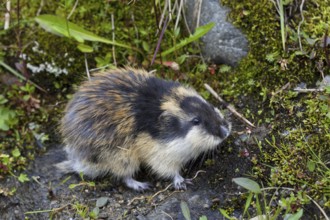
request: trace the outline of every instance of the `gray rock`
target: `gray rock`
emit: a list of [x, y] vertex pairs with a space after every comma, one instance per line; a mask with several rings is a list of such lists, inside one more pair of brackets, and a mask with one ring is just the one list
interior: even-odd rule
[[96, 207], [99, 207], [100, 208], [106, 205], [107, 204], [109, 200], [108, 197], [101, 197], [97, 199], [96, 203]]
[[[239, 29], [235, 28], [231, 23], [227, 21], [228, 8], [220, 5], [219, 0], [203, 0], [202, 2], [199, 26], [201, 26], [211, 22], [215, 22], [215, 27], [200, 39], [203, 41], [202, 50], [203, 56], [216, 64], [227, 64], [233, 66], [237, 65], [240, 60], [247, 55], [248, 51], [248, 42], [246, 38]], [[188, 24], [191, 30], [194, 30], [196, 26], [198, 16], [199, 2], [201, 1], [195, 0], [187, 0], [186, 3], [186, 11], [185, 9]]]
[[146, 219], [151, 220], [167, 220], [172, 218], [177, 215], [178, 209], [179, 200], [176, 198], [171, 198], [167, 200], [146, 216]]

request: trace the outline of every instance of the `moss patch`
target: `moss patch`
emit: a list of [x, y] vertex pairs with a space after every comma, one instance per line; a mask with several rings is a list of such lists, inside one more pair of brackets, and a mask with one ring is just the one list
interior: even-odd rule
[[237, 98], [232, 101], [239, 103], [243, 96], [247, 100], [253, 100], [258, 103], [244, 106], [246, 116], [259, 124], [264, 124], [272, 130], [268, 138], [259, 143], [260, 153], [257, 157], [253, 159], [255, 176], [263, 179], [270, 186], [291, 186], [312, 196], [324, 207], [329, 207], [330, 168], [325, 162], [329, 160], [330, 148], [329, 134], [330, 126], [330, 96], [326, 89], [322, 92], [303, 94], [299, 94], [292, 90], [300, 83], [305, 83], [308, 88], [318, 88], [317, 81], [322, 81], [324, 76], [330, 74], [329, 52], [330, 46], [324, 39], [328, 38], [328, 28], [330, 7], [323, 1], [304, 2], [303, 11], [299, 11], [302, 1], [296, 2], [289, 1], [284, 7], [285, 21], [285, 51], [282, 46], [280, 19], [274, 4], [270, 1], [264, 0], [258, 2], [252, 1], [229, 1], [223, 0], [223, 4], [229, 6], [232, 10], [229, 16], [232, 21], [246, 33], [250, 44], [250, 51], [248, 55], [232, 73], [228, 78], [223, 94]]

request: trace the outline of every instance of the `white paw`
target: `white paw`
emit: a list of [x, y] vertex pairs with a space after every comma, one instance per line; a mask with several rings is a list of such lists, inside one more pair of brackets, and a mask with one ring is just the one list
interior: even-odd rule
[[128, 177], [124, 179], [124, 181], [127, 187], [128, 187], [136, 191], [137, 191], [141, 192], [149, 189], [150, 188], [150, 184], [146, 182], [141, 182], [137, 181], [131, 177]]
[[186, 184], [192, 184], [191, 180], [188, 179], [184, 179], [180, 174], [176, 174], [173, 181], [174, 188], [177, 190], [186, 190], [187, 188]]

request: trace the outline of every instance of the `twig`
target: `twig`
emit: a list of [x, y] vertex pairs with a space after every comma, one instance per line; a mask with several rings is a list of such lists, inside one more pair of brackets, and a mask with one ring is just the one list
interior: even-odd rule
[[252, 127], [255, 128], [255, 125], [254, 125], [240, 114], [240, 113], [237, 112], [234, 107], [227, 103], [207, 84], [204, 84], [205, 88], [217, 99], [219, 99], [217, 100], [221, 102], [220, 103], [224, 104], [229, 111], [230, 111], [240, 119], [247, 124]]
[[182, 7], [183, 5], [183, 1], [185, 0], [180, 0], [179, 8], [177, 14], [177, 18], [175, 23], [174, 30], [176, 30], [177, 29], [181, 14]]
[[151, 200], [154, 200], [152, 199], [161, 193], [166, 191], [174, 184], [172, 183], [170, 184], [164, 189], [159, 191], [154, 194], [148, 199], [148, 203], [150, 203]]
[[[165, 16], [166, 10], [168, 6], [168, 1], [165, 1], [165, 3], [161, 16], [161, 18], [158, 25], [158, 29], [159, 31], [161, 29], [163, 21]], [[158, 35], [158, 30], [157, 32]]]
[[[318, 70], [321, 74], [322, 79], [324, 80], [324, 76], [323, 67], [324, 69], [323, 63], [324, 62], [320, 61], [319, 62], [318, 61], [316, 66]], [[325, 53], [327, 57], [326, 47], [325, 45]]]
[[323, 88], [315, 89], [308, 89], [296, 88], [293, 90], [299, 93], [303, 93], [316, 92], [322, 92], [325, 90]]
[[159, 37], [155, 51], [151, 62], [151, 66], [154, 62], [156, 57], [159, 50], [160, 45], [165, 31], [166, 29], [169, 18], [167, 15], [165, 22], [164, 20], [164, 25], [162, 29], [161, 33]]
[[6, 10], [5, 17], [4, 30], [7, 30], [9, 28], [10, 22], [10, 15], [11, 5], [11, 1], [9, 0], [6, 2]]
[[193, 178], [187, 179], [190, 181], [194, 180], [196, 178], [198, 178], [196, 177], [200, 174], [198, 173], [206, 173], [206, 171], [202, 170], [198, 170]]
[[200, 0], [196, 3], [198, 4], [198, 8], [196, 10], [198, 11], [193, 11], [197, 13], [196, 27], [194, 28], [197, 29], [199, 27], [200, 23], [200, 17], [201, 13], [202, 3], [203, 0]]
[[[112, 29], [112, 41], [115, 42], [115, 33], [114, 29], [115, 29], [114, 21], [114, 17], [113, 13], [111, 13], [111, 17]], [[117, 66], [115, 51], [115, 47], [116, 46], [112, 45], [112, 49], [113, 57], [114, 65]]]
[[76, 1], [72, 9], [67, 17], [67, 19], [69, 19], [75, 10], [78, 4], [79, 0], [76, 0]]
[[40, 5], [36, 14], [36, 16], [39, 16], [41, 12], [43, 7], [44, 7], [44, 0], [41, 0], [40, 3]]
[[192, 32], [189, 27], [187, 20], [185, 11], [185, 7], [181, 8], [183, 9], [183, 14], [182, 12], [183, 16], [184, 22], [187, 30], [190, 36], [191, 34], [192, 36]]
[[135, 197], [130, 201], [129, 201], [127, 205], [129, 206], [136, 200], [142, 200], [146, 198], [145, 196], [141, 196], [139, 197]]
[[304, 21], [303, 8], [303, 7], [305, 0], [302, 0], [302, 1], [300, 5], [300, 12], [302, 20], [300, 21], [298, 27], [297, 32], [299, 44], [300, 50], [303, 51], [301, 42], [300, 29], [301, 26]]
[[45, 187], [45, 185], [38, 180], [37, 177], [38, 176], [32, 176], [32, 179], [42, 187]]
[[87, 55], [85, 52], [85, 66], [88, 79], [89, 81], [90, 79], [90, 74], [88, 66]]
[[279, 15], [280, 11], [279, 13], [278, 2], [277, 4], [278, 0], [275, 2], [274, 0], [270, 0], [274, 5], [276, 9], [276, 11], [277, 11]]
[[272, 93], [272, 97], [273, 96], [281, 92], [286, 89], [290, 86], [290, 82], [287, 83], [278, 90], [276, 92]]
[[54, 208], [50, 210], [42, 210], [30, 211], [23, 213], [26, 214], [33, 214], [44, 213], [49, 212], [54, 213], [58, 212], [62, 210], [68, 206], [72, 204], [69, 204], [71, 203], [67, 204], [58, 208]]
[[324, 216], [326, 220], [329, 220], [329, 218], [324, 210], [324, 208], [323, 210], [321, 206], [320, 208], [320, 205], [308, 195], [306, 195], [319, 209]]
[[[192, 32], [189, 27], [186, 16], [185, 7], [182, 8], [183, 12], [183, 17], [186, 28], [190, 36], [191, 34], [192, 36]], [[205, 62], [205, 60], [201, 51], [202, 51], [202, 50], [199, 43], [197, 41], [196, 44], [200, 52], [199, 51], [200, 56], [199, 56], [201, 59], [204, 64]]]
[[169, 214], [162, 210], [161, 212], [172, 220], [173, 220], [173, 217]]
[[169, 20], [172, 20], [172, 11], [171, 4], [171, 0], [168, 0], [169, 4], [168, 3], [169, 9]]

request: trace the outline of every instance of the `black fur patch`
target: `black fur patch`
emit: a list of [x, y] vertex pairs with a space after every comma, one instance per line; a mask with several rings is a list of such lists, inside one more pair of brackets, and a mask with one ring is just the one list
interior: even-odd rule
[[182, 122], [175, 116], [169, 115], [167, 116], [166, 116], [159, 121], [161, 130], [160, 131], [159, 138], [163, 140], [169, 141], [179, 137], [185, 137], [191, 127], [191, 124], [189, 123]]
[[[161, 124], [159, 124], [159, 118], [163, 111], [160, 109], [161, 101], [164, 96], [169, 95], [172, 89], [181, 85], [176, 82], [162, 80], [155, 77], [151, 77], [146, 80], [145, 85], [138, 88], [138, 94], [137, 98], [134, 102], [132, 108], [134, 112], [135, 117], [136, 121], [136, 130], [139, 132], [146, 132], [150, 134], [154, 138], [161, 138], [162, 133], [163, 133]], [[172, 123], [175, 124], [174, 120]]]
[[197, 97], [187, 97], [181, 101], [180, 106], [187, 114], [191, 115], [192, 118], [196, 117], [200, 120], [201, 124], [197, 126], [203, 126], [207, 131], [209, 133], [216, 136], [223, 136], [220, 132], [220, 127], [225, 121], [215, 112], [214, 108], [210, 104], [206, 103], [199, 98]]

